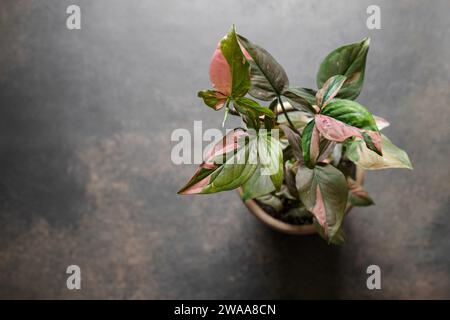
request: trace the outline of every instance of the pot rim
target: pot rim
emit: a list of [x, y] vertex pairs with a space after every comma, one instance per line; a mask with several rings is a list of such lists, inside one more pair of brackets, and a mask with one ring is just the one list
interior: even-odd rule
[[[255, 217], [266, 225], [273, 229], [286, 234], [299, 235], [308, 235], [317, 233], [315, 228], [313, 224], [297, 225], [291, 224], [277, 219], [272, 216], [259, 206], [255, 200], [250, 199], [243, 202], [249, 210]], [[356, 166], [356, 175], [355, 180], [362, 185], [364, 181], [365, 172], [363, 168]], [[354, 206], [348, 205], [345, 210], [345, 214], [348, 214], [353, 207]], [[240, 196], [242, 197], [243, 191], [240, 186], [237, 190]]]

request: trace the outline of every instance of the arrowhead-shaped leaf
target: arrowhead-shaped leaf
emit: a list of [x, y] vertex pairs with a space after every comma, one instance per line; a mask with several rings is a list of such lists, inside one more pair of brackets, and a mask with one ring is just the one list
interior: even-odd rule
[[252, 85], [249, 94], [258, 99], [267, 101], [271, 100], [275, 97], [280, 96], [283, 91], [289, 84], [288, 78], [286, 73], [280, 64], [273, 58], [271, 54], [261, 47], [252, 43], [247, 39], [239, 35], [239, 41], [247, 53], [246, 56], [250, 58], [249, 60], [251, 67], [251, 79]]
[[390, 124], [387, 120], [381, 117], [374, 115], [373, 116], [373, 117], [376, 123], [378, 130], [381, 130], [389, 126]]
[[322, 166], [318, 165], [312, 169], [302, 166], [298, 168], [296, 179], [297, 188], [299, 192], [299, 197], [308, 210], [312, 213], [323, 230], [323, 233], [330, 243], [333, 239], [337, 235], [343, 221], [348, 195], [348, 189], [345, 177], [340, 171], [331, 165]]
[[339, 93], [338, 97], [354, 100], [359, 94], [362, 88], [364, 79], [366, 61], [370, 40], [367, 37], [360, 42], [347, 45], [340, 47], [328, 54], [321, 64], [317, 76], [317, 82], [318, 88], [321, 88], [330, 77], [337, 75], [342, 75], [347, 77], [347, 79]]
[[408, 156], [405, 151], [394, 145], [383, 133], [381, 136], [381, 144], [383, 151], [383, 156], [380, 156], [367, 148], [362, 141], [353, 141], [349, 143], [346, 154], [349, 159], [358, 165], [368, 170], [373, 170], [391, 168], [405, 168], [412, 169], [412, 166]]
[[283, 92], [283, 96], [287, 98], [295, 104], [300, 105], [301, 109], [310, 113], [314, 114], [317, 110], [313, 107], [316, 103], [316, 96], [315, 98], [316, 93], [313, 89], [290, 87]]
[[244, 138], [248, 136], [245, 131], [239, 129], [230, 132], [206, 154], [205, 159], [189, 182], [177, 193], [182, 194], [187, 194], [210, 193], [233, 189], [238, 187], [251, 177], [257, 166], [257, 147], [256, 143], [251, 141], [247, 143]]
[[213, 90], [204, 90], [198, 92], [198, 97], [199, 97], [203, 99], [205, 104], [215, 110], [219, 110], [223, 107], [227, 100], [227, 96], [225, 96], [221, 93], [217, 91]]
[[259, 117], [261, 115], [265, 115], [271, 118], [275, 118], [275, 114], [269, 108], [261, 106], [259, 103], [251, 99], [244, 97], [242, 97], [235, 100], [235, 104], [244, 109], [248, 112], [253, 113], [255, 117]]
[[346, 79], [346, 77], [341, 75], [335, 75], [327, 80], [324, 84], [322, 88], [317, 92], [316, 97], [316, 102], [318, 107], [321, 108], [325, 107], [338, 93], [344, 83]]
[[354, 101], [343, 99], [334, 99], [325, 107], [321, 110], [321, 114], [328, 116], [343, 122], [348, 125], [362, 129], [374, 131], [378, 131], [378, 129], [375, 120], [372, 115], [367, 109], [367, 108], [358, 103]]
[[323, 136], [325, 138], [329, 140], [338, 142], [342, 142], [349, 138], [354, 136], [363, 139], [362, 130], [358, 128], [348, 125], [343, 122], [330, 117], [324, 115], [318, 114], [315, 118], [315, 122], [318, 130]]
[[215, 50], [210, 66], [210, 79], [215, 90], [206, 90], [198, 92], [198, 96], [202, 98], [206, 104], [216, 110], [219, 110], [224, 104], [228, 98], [236, 98], [243, 97], [248, 91], [250, 87], [250, 66], [241, 50], [234, 27], [232, 27], [228, 34], [220, 41]]
[[369, 148], [381, 155], [382, 153], [380, 141], [380, 134], [375, 120], [370, 112], [365, 107], [354, 101], [342, 99], [334, 99], [326, 106], [321, 110], [321, 114], [338, 120], [350, 126], [355, 127], [360, 129], [361, 135]]

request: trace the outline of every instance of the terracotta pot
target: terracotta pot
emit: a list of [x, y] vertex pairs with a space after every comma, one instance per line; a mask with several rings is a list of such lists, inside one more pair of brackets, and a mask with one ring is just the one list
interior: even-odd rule
[[[272, 216], [259, 206], [256, 201], [251, 199], [244, 202], [247, 207], [252, 214], [258, 219], [266, 225], [273, 229], [283, 233], [297, 235], [307, 235], [317, 233], [313, 224], [303, 225], [296, 225], [287, 223], [277, 219]], [[364, 180], [364, 176], [365, 174], [363, 169], [359, 167], [356, 167], [356, 171], [355, 180], [362, 185]], [[348, 205], [344, 214], [348, 214], [352, 207], [351, 205]], [[241, 196], [242, 194], [242, 189], [239, 187], [238, 191]]]

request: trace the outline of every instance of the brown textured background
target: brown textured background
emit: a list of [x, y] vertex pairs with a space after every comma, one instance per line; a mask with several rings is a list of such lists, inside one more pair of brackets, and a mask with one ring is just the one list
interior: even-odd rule
[[[450, 298], [450, 250], [449, 145], [450, 3], [446, 1], [287, 1], [55, 1], [6, 1], [0, 3], [0, 298], [428, 298]], [[250, 216], [234, 192], [185, 198], [174, 194], [192, 173], [195, 166], [175, 166], [170, 162], [171, 132], [180, 127], [192, 130], [193, 120], [205, 120], [204, 128], [220, 126], [222, 113], [209, 111], [196, 96], [197, 90], [209, 87], [208, 64], [215, 44], [234, 22], [240, 32], [268, 49], [287, 70], [292, 84], [314, 87], [315, 73], [322, 58], [333, 48], [369, 35], [372, 39], [364, 90], [359, 101], [394, 124], [384, 132], [408, 152], [416, 170], [392, 170], [369, 173], [366, 185], [378, 205], [352, 211], [345, 224], [349, 242], [341, 248], [330, 247], [317, 237], [293, 237], [274, 233]], [[82, 31], [70, 31], [65, 28], [65, 8], [72, 3], [82, 6]], [[366, 267], [372, 263], [382, 267], [382, 291], [369, 291], [366, 287]], [[82, 290], [69, 292], [65, 286], [67, 265], [78, 264], [82, 271]], [[382, 11], [382, 30], [368, 31], [365, 25], [367, 5], [379, 4]]]

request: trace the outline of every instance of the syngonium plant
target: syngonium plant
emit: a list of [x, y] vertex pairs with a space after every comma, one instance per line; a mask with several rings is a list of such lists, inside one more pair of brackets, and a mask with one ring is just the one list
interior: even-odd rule
[[[210, 77], [213, 89], [201, 91], [197, 95], [213, 110], [225, 110], [224, 122], [228, 114], [241, 117], [245, 125], [230, 132], [211, 149], [193, 177], [178, 193], [183, 194], [205, 194], [229, 190], [241, 187], [243, 200], [254, 199], [298, 223], [314, 223], [319, 234], [330, 243], [341, 244], [345, 239], [341, 228], [347, 205], [368, 206], [374, 203], [362, 185], [355, 181], [355, 167], [359, 167], [367, 170], [390, 168], [413, 168], [406, 153], [391, 142], [380, 130], [389, 125], [387, 121], [370, 113], [366, 107], [355, 101], [362, 89], [370, 40], [366, 38], [359, 42], [340, 47], [328, 54], [320, 65], [316, 78], [318, 90], [290, 86], [286, 71], [266, 50], [238, 34], [233, 26], [226, 36], [219, 42], [213, 55], [210, 67]], [[280, 131], [279, 138], [272, 134], [275, 129]]]

